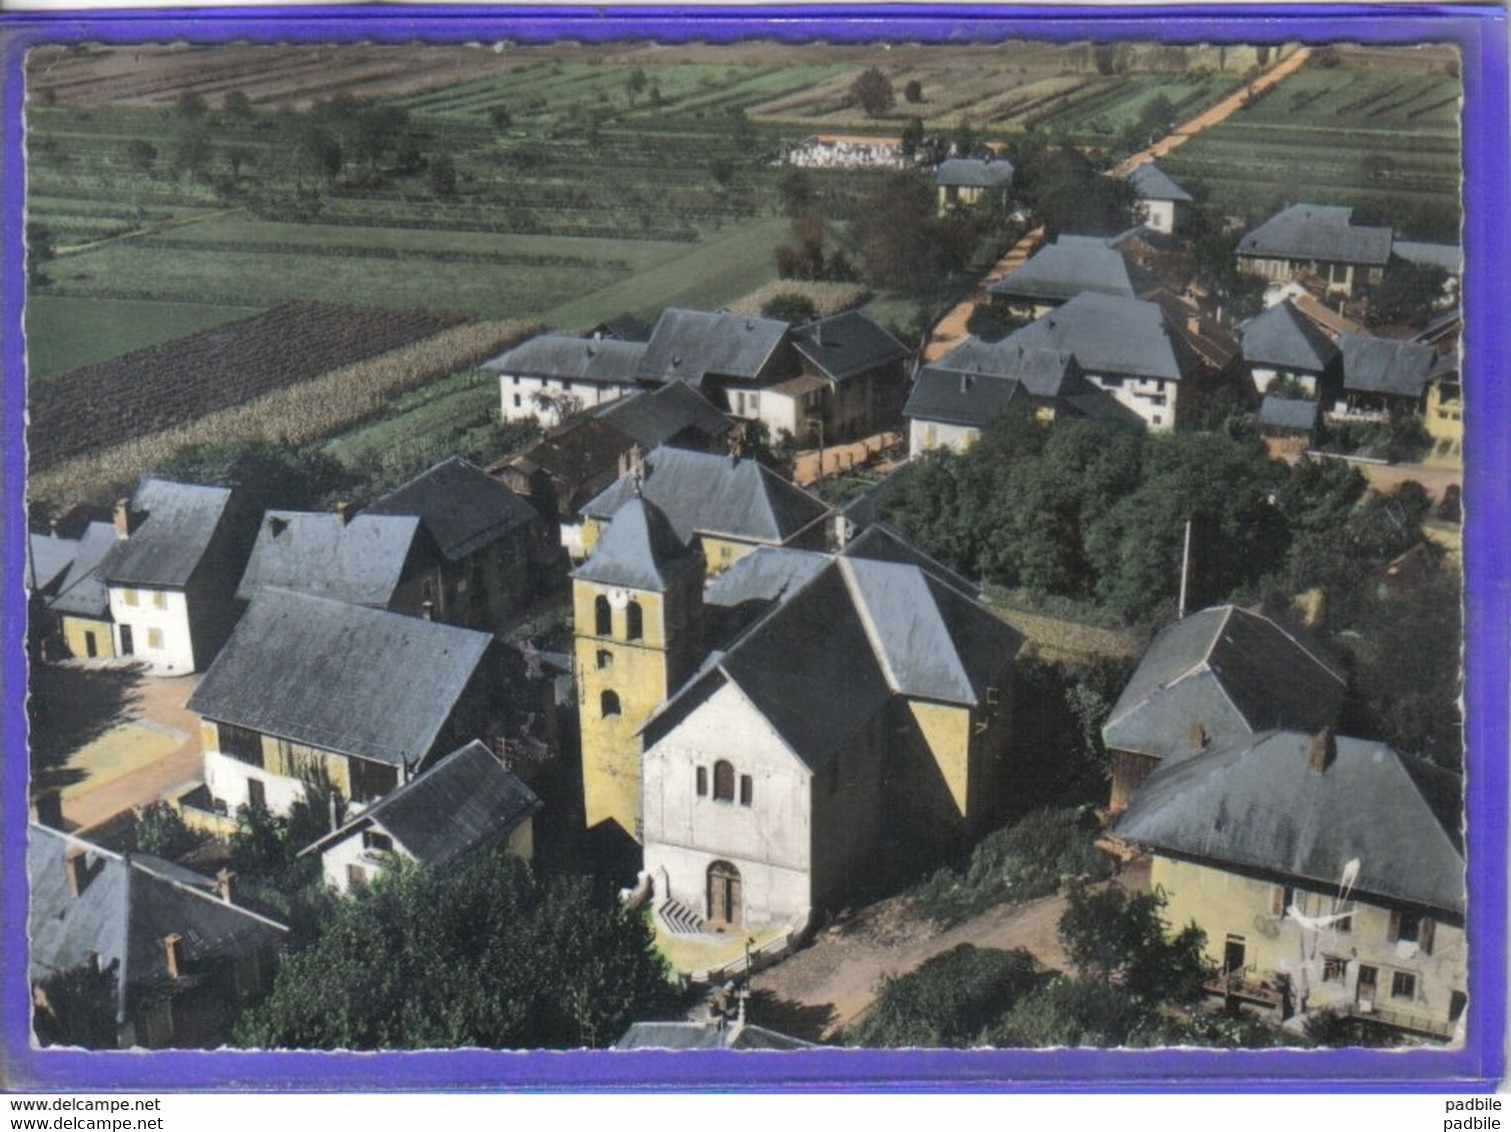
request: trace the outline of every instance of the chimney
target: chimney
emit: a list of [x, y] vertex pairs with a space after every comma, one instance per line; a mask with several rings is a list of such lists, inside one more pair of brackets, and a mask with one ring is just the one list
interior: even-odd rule
[[58, 537], [59, 529], [58, 519], [55, 517], [51, 517], [48, 522], [49, 532], [52, 537]]
[[434, 619], [433, 614], [434, 602], [429, 600], [421, 602], [421, 615], [423, 620], [430, 621]]
[[1332, 727], [1325, 727], [1310, 736], [1308, 747], [1308, 768], [1313, 773], [1322, 774], [1332, 765], [1336, 757], [1336, 739]]
[[98, 951], [91, 950], [86, 952], [86, 966], [92, 974], [99, 974], [101, 970], [100, 957]]
[[132, 526], [130, 508], [130, 501], [127, 497], [116, 500], [114, 508], [114, 525], [117, 538], [128, 538], [132, 532]]
[[237, 873], [227, 868], [221, 868], [216, 875], [217, 889], [221, 900], [228, 904], [234, 904], [235, 889]]
[[162, 938], [166, 968], [169, 978], [176, 980], [181, 976], [183, 963], [182, 938], [179, 934], [173, 933]]
[[1204, 748], [1207, 744], [1208, 738], [1204, 726], [1200, 723], [1193, 723], [1190, 729], [1190, 747], [1192, 751], [1198, 751]]
[[283, 533], [287, 528], [289, 524], [287, 520], [276, 516], [269, 516], [267, 519], [267, 529], [275, 538]]
[[343, 526], [347, 525], [350, 521], [352, 516], [352, 506], [349, 502], [341, 501], [335, 504], [334, 510], [337, 518]]
[[968, 374], [962, 374], [960, 381], [960, 392], [963, 396], [969, 392], [971, 382]]
[[35, 800], [38, 824], [54, 829], [64, 830], [61, 792], [54, 791], [40, 795]]
[[1199, 336], [1201, 332], [1199, 317], [1192, 315], [1187, 320], [1186, 329], [1187, 333], [1193, 336]]
[[85, 850], [74, 848], [66, 852], [64, 860], [66, 883], [71, 897], [78, 897], [87, 886], [89, 878], [88, 865]]

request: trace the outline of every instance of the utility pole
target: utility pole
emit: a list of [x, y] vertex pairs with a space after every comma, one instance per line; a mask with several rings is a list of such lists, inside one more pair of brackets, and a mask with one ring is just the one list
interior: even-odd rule
[[1183, 619], [1186, 615], [1192, 531], [1192, 520], [1188, 517], [1185, 524], [1184, 545], [1181, 564], [1178, 609], [1178, 619]]

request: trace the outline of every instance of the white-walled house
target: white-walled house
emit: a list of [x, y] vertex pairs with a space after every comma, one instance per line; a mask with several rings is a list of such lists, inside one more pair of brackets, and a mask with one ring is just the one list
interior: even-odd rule
[[607, 338], [585, 338], [556, 334], [539, 334], [484, 364], [483, 369], [499, 374], [502, 421], [536, 419], [543, 428], [554, 428], [573, 412], [613, 402], [638, 388], [636, 371], [646, 351], [646, 344]]
[[116, 543], [105, 554], [96, 571], [105, 582], [115, 656], [137, 657], [153, 675], [180, 675], [202, 670], [214, 657], [235, 624], [234, 592], [251, 542], [253, 516], [228, 489], [189, 485], [148, 478], [140, 483], [132, 497], [117, 502], [115, 516]]
[[1338, 349], [1331, 339], [1287, 299], [1270, 307], [1240, 326], [1243, 357], [1250, 374], [1256, 394], [1265, 395], [1275, 382], [1282, 380], [1294, 382], [1311, 398], [1317, 398], [1326, 379], [1336, 377], [1340, 355]]
[[319, 853], [326, 885], [344, 895], [375, 880], [398, 859], [414, 860], [429, 867], [443, 867], [473, 852], [500, 846], [511, 855], [528, 862], [533, 854], [532, 818], [543, 807], [540, 799], [483, 744], [475, 740], [441, 758], [434, 765], [364, 809], [345, 824], [301, 851], [301, 855]]
[[352, 802], [371, 803], [410, 779], [431, 761], [465, 741], [487, 736], [495, 713], [491, 698], [496, 692], [490, 634], [433, 621], [269, 587], [255, 596], [232, 636], [189, 699], [187, 708], [201, 716], [205, 782], [211, 797], [232, 814], [242, 805], [257, 804], [283, 815], [306, 794], [306, 783], [322, 780]]
[[1181, 385], [1198, 379], [1202, 364], [1179, 328], [1157, 303], [1127, 297], [1086, 291], [1016, 331], [998, 343], [998, 347], [1049, 350], [1072, 354], [1085, 378], [1137, 415], [1150, 430], [1170, 430], [1176, 423]]
[[1178, 206], [1192, 203], [1194, 199], [1181, 185], [1161, 170], [1150, 160], [1142, 163], [1125, 175], [1137, 194], [1139, 216], [1145, 226], [1155, 231], [1167, 234], [1173, 233], [1178, 222]]

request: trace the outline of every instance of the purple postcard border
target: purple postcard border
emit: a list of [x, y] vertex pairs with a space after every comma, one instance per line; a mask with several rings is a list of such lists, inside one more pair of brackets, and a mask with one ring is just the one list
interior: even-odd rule
[[[992, 7], [973, 5], [550, 8], [518, 7], [183, 9], [0, 15], [0, 493], [0, 736], [0, 1091], [93, 1091], [668, 1090], [1077, 1091], [1484, 1091], [1503, 1076], [1506, 1015], [1506, 816], [1508, 729], [1508, 529], [1511, 525], [1511, 437], [1502, 362], [1510, 345], [1503, 315], [1511, 304], [1508, 227], [1511, 177], [1504, 110], [1507, 87], [1506, 11], [1489, 5], [1254, 5], [1185, 7]], [[192, 39], [205, 42], [365, 39], [373, 42], [656, 38], [663, 40], [993, 40], [1016, 35], [1059, 40], [1094, 37], [1257, 42], [1350, 40], [1376, 43], [1453, 42], [1462, 50], [1464, 94], [1466, 389], [1465, 576], [1470, 997], [1465, 1048], [1458, 1050], [1215, 1051], [1211, 1050], [902, 1051], [819, 1050], [810, 1053], [454, 1051], [367, 1054], [208, 1052], [77, 1052], [30, 1049], [26, 961], [25, 821], [27, 772], [25, 702], [23, 226], [22, 60], [28, 47], [51, 42]]]

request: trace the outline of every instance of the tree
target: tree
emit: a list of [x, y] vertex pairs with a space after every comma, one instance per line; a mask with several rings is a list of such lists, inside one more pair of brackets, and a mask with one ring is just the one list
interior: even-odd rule
[[245, 122], [255, 119], [255, 112], [250, 99], [243, 91], [238, 89], [226, 92], [222, 100], [222, 110], [227, 120]]
[[878, 68], [873, 66], [862, 72], [852, 83], [850, 90], [851, 99], [862, 108], [869, 117], [879, 117], [891, 110], [895, 102], [895, 96], [891, 80]]
[[33, 992], [33, 1028], [42, 1046], [65, 1045], [96, 1049], [108, 1049], [117, 1047], [116, 1019], [118, 990], [117, 965], [113, 963], [102, 971], [82, 966], [55, 973], [42, 980]]
[[355, 479], [338, 460], [318, 450], [293, 449], [261, 441], [242, 441], [186, 447], [156, 467], [155, 474], [171, 480], [208, 486], [235, 488], [255, 502], [257, 509], [307, 510], [325, 505], [355, 486]]
[[1093, 59], [1098, 75], [1109, 76], [1115, 72], [1116, 56], [1116, 44], [1095, 44], [1093, 48]]
[[256, 151], [246, 146], [229, 146], [223, 153], [229, 175], [234, 180], [239, 179], [243, 166], [256, 163]]
[[203, 95], [196, 91], [189, 90], [182, 93], [175, 103], [175, 111], [178, 116], [192, 123], [197, 123], [204, 119], [208, 112], [208, 104]]
[[954, 151], [958, 157], [975, 157], [980, 146], [979, 137], [969, 118], [961, 120], [954, 138]]
[[1168, 97], [1160, 93], [1144, 105], [1139, 116], [1139, 125], [1144, 132], [1153, 135], [1163, 135], [1173, 127], [1176, 112], [1174, 105]]
[[922, 87], [920, 81], [916, 79], [912, 79], [907, 82], [904, 88], [904, 99], [910, 104], [916, 104], [921, 103], [924, 99]]
[[819, 313], [812, 299], [801, 292], [787, 291], [775, 294], [762, 305], [761, 310], [762, 317], [786, 322], [793, 325], [800, 325], [813, 321], [819, 317]]
[[440, 154], [431, 159], [428, 178], [431, 190], [436, 196], [447, 197], [455, 194], [457, 182], [456, 170], [450, 155]]
[[816, 190], [811, 176], [804, 170], [797, 168], [790, 168], [782, 175], [777, 184], [778, 196], [784, 213], [791, 218], [807, 211], [814, 205], [816, 198]]
[[211, 147], [208, 136], [203, 128], [193, 127], [182, 132], [174, 143], [172, 160], [175, 174], [179, 176], [186, 174], [198, 178], [206, 173], [211, 153]]
[[132, 167], [143, 173], [150, 173], [158, 157], [158, 149], [153, 143], [144, 139], [134, 138], [128, 142], [125, 148], [125, 153], [128, 161]]
[[312, 944], [283, 962], [269, 998], [240, 1018], [234, 1032], [237, 1044], [270, 1048], [564, 1048], [611, 1045], [633, 1021], [673, 1015], [679, 1005], [664, 962], [653, 949], [651, 928], [643, 916], [626, 910], [614, 894], [578, 877], [539, 878], [526, 864], [497, 852], [479, 852], [440, 871], [401, 862], [331, 911]]
[[1271, 50], [1270, 46], [1261, 44], [1256, 47], [1256, 62], [1258, 66], [1262, 68], [1267, 66], [1270, 58]]
[[501, 133], [509, 129], [512, 125], [512, 115], [506, 105], [498, 105], [491, 109], [489, 115], [490, 121], [494, 129]]
[[1083, 885], [1072, 885], [1058, 931], [1067, 953], [1080, 975], [1106, 991], [1116, 989], [1145, 1004], [1188, 1004], [1200, 999], [1212, 975], [1211, 965], [1204, 956], [1205, 932], [1193, 923], [1167, 938], [1166, 926], [1160, 915], [1167, 902], [1162, 893], [1130, 893], [1116, 886], [1095, 891]]
[[1367, 320], [1372, 326], [1395, 325], [1421, 326], [1430, 318], [1437, 303], [1443, 296], [1448, 274], [1442, 267], [1392, 259], [1385, 269], [1381, 280], [1370, 296]]
[[648, 81], [644, 68], [636, 67], [625, 80], [625, 86], [628, 103], [633, 106], [637, 97], [647, 88]]
[[28, 221], [26, 225], [27, 265], [28, 283], [33, 286], [40, 286], [50, 281], [42, 267], [44, 263], [53, 258], [56, 253], [54, 232], [50, 227], [38, 221]]
[[901, 153], [906, 158], [911, 158], [915, 156], [923, 145], [925, 137], [925, 129], [923, 121], [917, 117], [911, 117], [902, 132], [900, 142]]
[[188, 829], [180, 815], [166, 803], [159, 800], [133, 812], [130, 840], [136, 851], [175, 861], [198, 844], [198, 838]]
[[328, 183], [333, 182], [340, 173], [345, 161], [341, 145], [331, 130], [320, 126], [307, 124], [301, 132], [297, 142], [296, 159], [300, 172], [324, 178]]
[[975, 242], [974, 222], [968, 218], [938, 218], [932, 184], [912, 171], [894, 173], [858, 204], [851, 229], [857, 238], [866, 279], [875, 287], [915, 294], [926, 292], [940, 285], [950, 272], [964, 267]]

